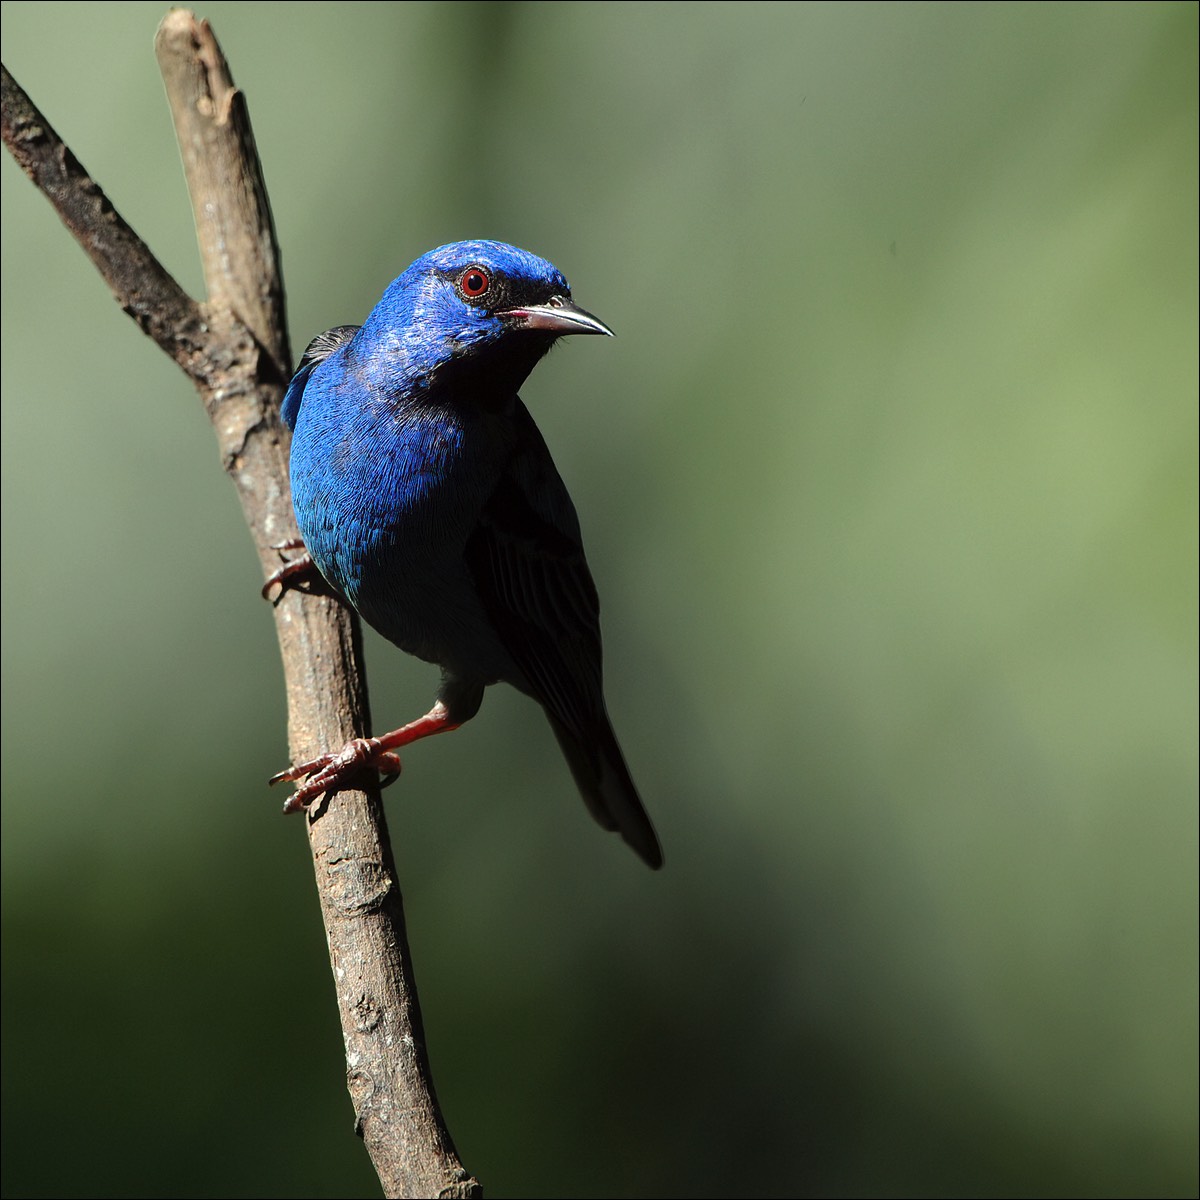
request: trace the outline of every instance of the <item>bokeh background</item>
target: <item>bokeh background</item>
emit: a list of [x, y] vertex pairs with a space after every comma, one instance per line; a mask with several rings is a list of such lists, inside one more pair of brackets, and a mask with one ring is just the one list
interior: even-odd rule
[[[209, 4], [205, 6], [250, 103], [284, 254], [294, 350], [326, 326], [361, 320], [391, 278], [424, 249], [465, 236], [501, 237], [550, 257], [619, 338], [562, 347], [524, 390], [574, 494], [605, 607], [610, 707], [667, 852], [658, 876], [589, 822], [543, 719], [526, 699], [496, 688], [468, 729], [413, 749], [389, 803], [438, 1089], [464, 1161], [494, 1196], [1196, 1195], [1197, 6], [1190, 4]], [[3, 1188], [7, 1196], [373, 1196], [377, 1184], [356, 1138], [305, 838], [263, 783], [287, 758], [281, 672], [252, 551], [200, 405], [179, 371], [125, 318], [49, 208], [6, 156], [3, 186]], [[189, 208], [151, 47], [162, 4], [3, 4], [4, 61], [158, 255], [194, 293], [201, 288]], [[373, 638], [367, 648], [374, 713], [387, 728], [426, 710], [437, 673]]]

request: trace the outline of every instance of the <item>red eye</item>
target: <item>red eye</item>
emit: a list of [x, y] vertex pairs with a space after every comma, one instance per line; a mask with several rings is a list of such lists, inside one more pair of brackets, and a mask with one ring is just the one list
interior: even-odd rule
[[475, 266], [467, 269], [460, 278], [459, 286], [464, 295], [469, 298], [477, 298], [483, 296], [488, 290], [490, 286], [490, 279], [488, 275], [482, 268]]

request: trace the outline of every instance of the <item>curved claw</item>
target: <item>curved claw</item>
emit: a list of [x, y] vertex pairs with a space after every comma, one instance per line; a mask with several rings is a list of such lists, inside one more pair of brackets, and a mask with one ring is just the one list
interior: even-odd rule
[[277, 603], [284, 593], [299, 579], [306, 577], [311, 580], [320, 578], [319, 572], [314, 561], [306, 550], [302, 539], [294, 538], [273, 544], [271, 548], [281, 553], [298, 550], [303, 551], [296, 558], [285, 562], [267, 578], [260, 592], [264, 599], [272, 600], [271, 592], [274, 586], [279, 585], [279, 591], [272, 602]]
[[279, 772], [268, 781], [268, 787], [284, 781], [303, 781], [284, 804], [284, 813], [304, 811], [321, 793], [337, 791], [349, 785], [352, 776], [365, 767], [375, 766], [382, 770], [391, 782], [400, 772], [400, 756], [384, 749], [377, 738], [352, 739], [336, 753], [327, 753]]
[[425, 716], [380, 737], [352, 739], [336, 752], [329, 752], [279, 772], [268, 781], [268, 786], [285, 781], [299, 781], [296, 791], [284, 804], [284, 813], [303, 811], [322, 793], [336, 791], [351, 785], [352, 776], [365, 767], [376, 767], [385, 776], [382, 786], [392, 783], [401, 771], [401, 761], [396, 749], [424, 737], [458, 728], [460, 723], [452, 718], [445, 704], [439, 700]]

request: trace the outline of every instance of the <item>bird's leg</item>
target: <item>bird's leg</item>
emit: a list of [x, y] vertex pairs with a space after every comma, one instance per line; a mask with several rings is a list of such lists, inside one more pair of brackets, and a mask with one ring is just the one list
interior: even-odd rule
[[280, 590], [273, 600], [277, 602], [288, 589], [299, 579], [307, 578], [311, 581], [320, 577], [314, 561], [308, 553], [302, 539], [295, 538], [273, 545], [272, 549], [282, 552], [299, 550], [303, 552], [296, 558], [285, 562], [267, 578], [261, 590], [264, 599], [271, 599], [271, 591], [277, 584]]
[[462, 722], [452, 718], [446, 706], [439, 699], [427, 715], [379, 737], [352, 739], [338, 752], [327, 753], [278, 773], [268, 781], [271, 786], [282, 781], [304, 780], [284, 805], [284, 812], [300, 812], [322, 793], [335, 791], [347, 785], [349, 778], [363, 767], [374, 766], [392, 779], [401, 771], [401, 761], [395, 751], [403, 746], [427, 736], [457, 729]]

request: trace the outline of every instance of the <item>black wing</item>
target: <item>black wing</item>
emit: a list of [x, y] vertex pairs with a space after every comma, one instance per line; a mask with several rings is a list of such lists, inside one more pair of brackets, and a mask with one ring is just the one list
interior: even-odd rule
[[294, 430], [301, 405], [303, 392], [312, 369], [352, 339], [361, 326], [346, 325], [333, 328], [320, 334], [310, 342], [303, 355], [289, 384], [281, 409], [281, 416], [288, 428]]
[[486, 505], [464, 555], [485, 609], [504, 645], [524, 675], [530, 691], [543, 706], [590, 812], [604, 828], [617, 831], [653, 868], [662, 864], [661, 850], [620, 751], [604, 704], [598, 596], [582, 548], [574, 507], [532, 418], [518, 401], [518, 450]]

